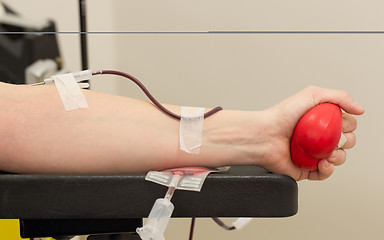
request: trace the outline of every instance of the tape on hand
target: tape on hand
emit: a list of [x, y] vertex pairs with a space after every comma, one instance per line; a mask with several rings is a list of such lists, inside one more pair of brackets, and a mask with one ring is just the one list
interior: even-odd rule
[[76, 80], [72, 74], [68, 73], [69, 74], [65, 74], [52, 76], [52, 78], [57, 88], [65, 109], [67, 111], [69, 111], [81, 108], [88, 108], [88, 105], [84, 95], [79, 86]]
[[205, 108], [191, 107], [187, 107], [181, 106], [181, 115], [179, 131], [180, 143], [180, 149], [188, 153], [193, 154], [200, 154], [200, 148], [202, 144], [202, 134], [203, 130], [204, 116]]

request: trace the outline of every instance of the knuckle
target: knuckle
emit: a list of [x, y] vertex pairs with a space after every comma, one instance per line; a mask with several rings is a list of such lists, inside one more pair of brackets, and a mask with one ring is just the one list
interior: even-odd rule
[[339, 156], [340, 156], [338, 160], [337, 166], [339, 166], [345, 163], [346, 159], [346, 152], [343, 150], [341, 150]]
[[349, 98], [350, 97], [347, 91], [341, 90], [339, 94], [341, 96], [339, 97], [345, 98]]
[[318, 92], [319, 89], [320, 88], [314, 85], [311, 85], [307, 87], [306, 90], [312, 93], [314, 93]]

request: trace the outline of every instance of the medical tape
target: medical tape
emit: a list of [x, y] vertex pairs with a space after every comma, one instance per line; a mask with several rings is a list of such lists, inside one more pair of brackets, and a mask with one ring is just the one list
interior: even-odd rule
[[193, 154], [200, 154], [200, 148], [202, 144], [202, 134], [203, 130], [204, 116], [205, 108], [192, 107], [188, 107], [182, 106], [181, 109], [181, 115], [179, 131], [180, 145], [180, 149], [188, 153]]
[[69, 111], [81, 108], [88, 108], [88, 105], [84, 95], [79, 86], [74, 76], [70, 73], [66, 74], [52, 76], [52, 78], [57, 88], [65, 109], [67, 111]]

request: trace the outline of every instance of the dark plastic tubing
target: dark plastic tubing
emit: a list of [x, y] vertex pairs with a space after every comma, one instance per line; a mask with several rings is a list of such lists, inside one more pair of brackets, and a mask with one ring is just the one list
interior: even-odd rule
[[[181, 116], [176, 114], [172, 112], [166, 108], [152, 96], [148, 90], [138, 79], [131, 75], [123, 72], [112, 70], [100, 70], [92, 73], [92, 75], [104, 75], [102, 74], [116, 75], [124, 77], [129, 79], [132, 81], [141, 88], [141, 89], [150, 100], [162, 111], [171, 117], [180, 120]], [[209, 111], [204, 114], [204, 118], [206, 118], [214, 114], [219, 111], [223, 110], [223, 108], [222, 107], [218, 106]]]

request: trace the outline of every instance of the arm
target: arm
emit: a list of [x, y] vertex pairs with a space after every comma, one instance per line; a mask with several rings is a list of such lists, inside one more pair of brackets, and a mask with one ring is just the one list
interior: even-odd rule
[[[311, 177], [303, 174], [290, 163], [289, 148], [289, 140], [295, 125], [303, 113], [320, 102], [313, 101], [313, 89], [305, 90], [299, 95], [265, 111], [255, 112], [224, 110], [204, 120], [203, 144], [200, 155], [190, 155], [179, 150], [178, 133], [179, 122], [165, 115], [148, 102], [88, 91], [84, 92], [90, 108], [68, 112], [64, 110], [55, 86], [32, 87], [7, 85], [3, 84], [0, 88], [1, 94], [0, 109], [0, 126], [8, 126], [0, 128], [1, 139], [0, 150], [0, 169], [13, 172], [80, 173], [135, 173], [181, 166], [259, 165], [276, 172], [290, 175], [296, 179]], [[356, 106], [345, 106], [344, 100], [338, 104], [353, 114], [361, 114], [363, 110]], [[289, 105], [301, 98], [307, 99], [306, 104], [289, 110]], [[283, 123], [278, 120], [285, 115], [292, 120]], [[175, 112], [179, 113], [179, 106], [166, 106]], [[345, 97], [335, 93], [333, 101]], [[336, 162], [340, 162], [343, 156], [338, 156]], [[317, 101], [327, 101], [323, 96]], [[325, 92], [331, 90], [320, 89]], [[325, 178], [319, 175], [319, 179]], [[330, 175], [329, 170], [326, 175]]]
[[[1, 126], [8, 126], [2, 129], [0, 169], [13, 172], [84, 173], [127, 173], [144, 172], [151, 170], [190, 165], [219, 166], [233, 164], [252, 164], [251, 160], [246, 162], [242, 152], [234, 147], [235, 141], [245, 141], [246, 136], [235, 137], [243, 120], [241, 116], [247, 116], [246, 112], [228, 111], [222, 111], [206, 119], [204, 126], [204, 133], [203, 146], [200, 155], [191, 155], [179, 150], [179, 138], [178, 134], [179, 122], [165, 115], [148, 102], [89, 91], [84, 92], [90, 108], [66, 112], [64, 108], [54, 85], [49, 85], [38, 87], [5, 85], [0, 87], [2, 99], [0, 108]], [[179, 114], [179, 106], [166, 106], [175, 112]], [[234, 124], [238, 126], [229, 126]]]

